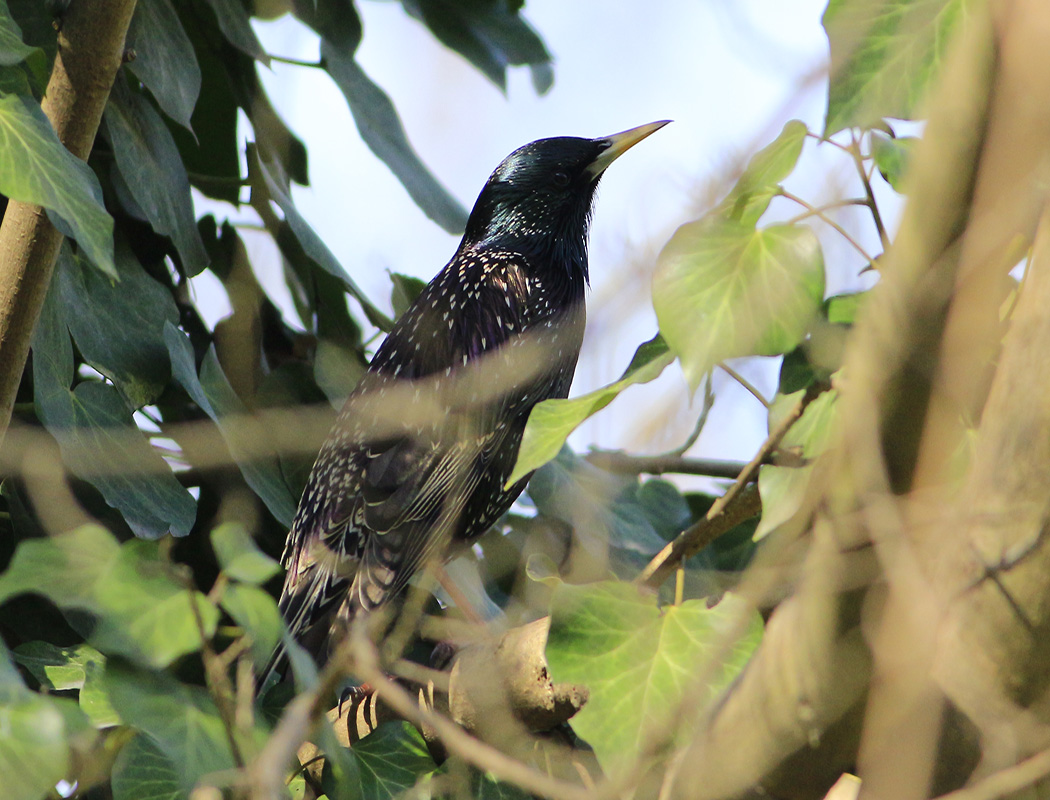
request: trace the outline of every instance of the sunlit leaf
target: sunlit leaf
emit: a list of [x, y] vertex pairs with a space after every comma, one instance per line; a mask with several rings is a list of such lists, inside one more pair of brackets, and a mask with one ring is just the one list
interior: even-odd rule
[[251, 638], [251, 648], [254, 663], [257, 669], [262, 669], [268, 662], [271, 655], [281, 640], [283, 627], [281, 615], [274, 599], [269, 594], [255, 586], [233, 583], [225, 588], [221, 601], [222, 606], [234, 620]]
[[16, 661], [32, 674], [43, 687], [51, 691], [78, 690], [80, 706], [96, 727], [109, 727], [119, 723], [119, 719], [109, 704], [104, 692], [99, 688], [106, 658], [90, 645], [83, 643], [68, 647], [60, 647], [44, 641], [34, 641], [18, 645], [12, 654]]
[[[764, 465], [760, 467], [758, 484], [762, 502], [762, 517], [753, 537], [758, 540], [792, 517], [802, 505], [806, 487], [813, 469], [812, 463], [799, 467]], [[833, 440], [837, 430], [837, 390], [831, 390], [823, 393], [808, 405], [802, 416], [789, 430], [780, 444], [781, 450], [793, 450], [806, 460], [811, 461], [823, 453]], [[771, 427], [775, 425], [777, 417], [795, 406], [803, 393], [797, 392], [790, 395], [778, 395], [770, 411]]]
[[21, 593], [44, 595], [63, 610], [78, 609], [98, 617], [88, 641], [104, 653], [121, 655], [156, 668], [166, 666], [182, 655], [197, 650], [201, 644], [201, 635], [191, 603], [195, 604], [207, 637], [213, 634], [219, 613], [199, 592], [191, 592], [173, 577], [171, 566], [160, 556], [156, 543], [134, 540], [119, 545], [109, 532], [97, 526], [89, 525], [45, 539], [30, 539], [20, 543], [7, 571], [0, 575], [0, 602]]
[[660, 253], [653, 285], [653, 302], [664, 338], [681, 362], [689, 384], [695, 388], [712, 365], [729, 358], [753, 355], [779, 355], [791, 350], [802, 340], [819, 308], [824, 293], [824, 266], [819, 241], [810, 229], [797, 225], [779, 225], [758, 229], [713, 216], [681, 226]]
[[959, 25], [963, 23], [973, 0], [830, 0], [823, 17], [823, 25], [830, 41], [831, 61], [828, 108], [825, 129], [826, 137], [848, 127], [868, 128], [887, 118], [913, 119], [920, 111], [919, 106], [937, 75]]
[[[681, 703], [688, 698], [694, 711], [689, 719], [698, 720], [704, 705], [714, 700], [748, 661], [762, 634], [760, 616], [731, 594], [711, 609], [704, 600], [687, 601], [681, 605], [657, 608], [656, 597], [625, 581], [581, 585], [558, 584], [551, 602], [551, 623], [546, 652], [552, 681], [582, 684], [590, 690], [587, 704], [570, 722], [574, 730], [592, 746], [605, 772], [616, 775], [641, 752], [650, 752], [662, 742], [672, 745], [690, 736], [689, 720], [680, 720]], [[675, 721], [686, 723], [681, 731]]]
[[557, 456], [569, 435], [589, 417], [606, 407], [628, 386], [653, 381], [673, 359], [660, 335], [638, 347], [631, 362], [620, 379], [606, 386], [579, 397], [567, 399], [549, 399], [537, 405], [531, 412], [519, 451], [517, 463], [506, 485], [512, 484]]
[[238, 581], [253, 584], [263, 584], [280, 571], [279, 565], [271, 558], [261, 551], [243, 526], [238, 523], [229, 522], [220, 526], [211, 532], [212, 545], [223, 572], [229, 577]]
[[748, 226], [756, 224], [780, 189], [780, 185], [793, 171], [798, 161], [807, 132], [806, 124], [793, 119], [785, 125], [777, 139], [754, 155], [728, 195], [717, 207], [715, 212]]
[[10, 198], [39, 205], [51, 211], [85, 251], [93, 263], [112, 277], [117, 277], [113, 261], [113, 221], [103, 205], [101, 188], [95, 175], [88, 166], [70, 153], [60, 142], [37, 102], [30, 97], [16, 94], [0, 95], [0, 193]]
[[201, 73], [193, 47], [170, 0], [138, 0], [127, 38], [128, 46], [133, 47], [137, 56], [128, 66], [150, 91], [164, 112], [175, 121], [187, 129], [191, 129], [191, 117], [201, 89]]
[[379, 726], [376, 730], [354, 745], [352, 752], [358, 763], [363, 800], [383, 800], [397, 796], [415, 785], [419, 777], [435, 769], [435, 765], [420, 734], [411, 724], [404, 722], [390, 722]]
[[883, 178], [888, 182], [893, 189], [899, 192], [903, 191], [902, 184], [913, 149], [919, 140], [915, 137], [902, 137], [892, 138], [877, 132], [872, 132], [871, 139], [872, 157]]

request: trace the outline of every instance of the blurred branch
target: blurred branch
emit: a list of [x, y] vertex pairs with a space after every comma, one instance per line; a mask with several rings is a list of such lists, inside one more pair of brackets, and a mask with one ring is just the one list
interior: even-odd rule
[[741, 462], [714, 459], [692, 458], [674, 455], [638, 456], [616, 451], [594, 451], [585, 456], [585, 460], [597, 467], [609, 472], [625, 474], [644, 474], [659, 475], [669, 473], [699, 475], [735, 480], [746, 465]]
[[799, 419], [807, 407], [819, 394], [821, 388], [812, 384], [793, 407], [782, 419], [724, 495], [716, 500], [703, 519], [688, 528], [656, 555], [636, 578], [637, 582], [655, 588], [661, 585], [681, 563], [697, 553], [719, 536], [741, 522], [761, 512], [761, 501], [756, 488], [747, 489], [747, 484], [756, 478], [759, 467], [769, 459], [793, 424]]
[[[90, 3], [73, 3], [65, 13], [58, 37], [58, 51], [41, 107], [61, 141], [74, 156], [87, 161], [117, 70], [122, 62], [126, 35], [135, 6], [135, 0], [100, 0]], [[39, 314], [42, 308], [62, 238], [41, 207], [10, 199], [0, 229], [0, 439], [6, 432]]]

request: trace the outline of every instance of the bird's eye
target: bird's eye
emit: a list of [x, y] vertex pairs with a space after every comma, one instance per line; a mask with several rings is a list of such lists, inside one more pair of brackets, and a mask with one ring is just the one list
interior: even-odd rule
[[570, 182], [570, 177], [566, 171], [558, 170], [553, 173], [552, 178], [552, 182], [556, 188], [566, 188]]

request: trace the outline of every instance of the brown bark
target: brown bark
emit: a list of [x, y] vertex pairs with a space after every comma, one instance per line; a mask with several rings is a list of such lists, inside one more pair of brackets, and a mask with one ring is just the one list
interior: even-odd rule
[[[73, 2], [63, 17], [58, 39], [59, 49], [41, 107], [55, 129], [61, 142], [77, 157], [86, 160], [93, 144], [101, 117], [123, 55], [125, 38], [135, 6], [135, 0], [93, 0], [89, 2]], [[31, 339], [48, 287], [62, 238], [40, 207], [10, 200], [0, 230], [0, 438], [6, 431], [28, 353]]]

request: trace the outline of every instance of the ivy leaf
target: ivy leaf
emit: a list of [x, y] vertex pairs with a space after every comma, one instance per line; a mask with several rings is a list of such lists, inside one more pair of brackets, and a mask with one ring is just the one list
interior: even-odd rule
[[22, 39], [21, 29], [12, 17], [9, 9], [6, 0], [0, 0], [0, 66], [12, 66], [21, 62], [33, 52], [35, 48], [25, 44]]
[[266, 66], [270, 66], [270, 59], [251, 26], [248, 12], [240, 0], [207, 0], [215, 13], [218, 25], [225, 38], [235, 47], [247, 55], [261, 62]]
[[713, 212], [734, 220], [746, 226], [754, 226], [766, 210], [770, 202], [780, 191], [780, 185], [793, 171], [798, 161], [807, 132], [806, 124], [794, 119], [785, 125], [777, 139], [754, 155], [728, 195]]
[[650, 382], [660, 375], [666, 366], [673, 360], [663, 339], [659, 335], [639, 346], [626, 370], [618, 380], [606, 386], [576, 398], [544, 400], [531, 411], [522, 440], [514, 470], [507, 482], [509, 486], [556, 457], [570, 434], [589, 417], [609, 405], [623, 390], [632, 385]]
[[192, 277], [204, 270], [209, 260], [196, 224], [189, 180], [176, 144], [167, 126], [144, 95], [130, 90], [124, 81], [117, 81], [104, 113], [105, 129], [111, 145], [116, 165], [132, 197], [156, 233], [172, 238], [184, 272]]
[[919, 139], [915, 137], [889, 137], [873, 131], [871, 137], [872, 156], [876, 166], [883, 177], [896, 192], [903, 193], [902, 184], [912, 152]]
[[247, 411], [227, 381], [213, 347], [207, 353], [201, 365], [200, 376], [196, 372], [193, 349], [188, 337], [172, 325], [166, 323], [164, 334], [171, 362], [173, 377], [209, 417], [216, 422], [245, 480], [261, 499], [277, 520], [286, 527], [290, 527], [295, 513], [296, 504], [282, 476], [276, 454], [261, 458], [249, 458], [239, 455], [243, 449], [238, 447], [238, 437], [245, 434], [223, 423], [224, 417], [234, 414], [247, 419]]
[[653, 301], [662, 333], [672, 351], [679, 357], [690, 386], [696, 389], [705, 373], [715, 364], [729, 358], [754, 355], [780, 355], [793, 349], [805, 336], [810, 323], [819, 310], [824, 290], [824, 266], [819, 241], [810, 229], [797, 225], [779, 225], [758, 229], [714, 216], [680, 226], [659, 256], [653, 286]]
[[395, 319], [401, 315], [415, 300], [426, 286], [425, 282], [412, 276], [392, 272], [390, 275], [393, 286], [391, 297], [391, 301]]
[[149, 736], [139, 733], [122, 747], [113, 765], [110, 783], [114, 800], [187, 800], [188, 795], [182, 788], [177, 770], [172, 762]]
[[116, 250], [115, 266], [120, 279], [116, 283], [87, 266], [82, 258], [66, 245], [61, 248], [56, 267], [55, 283], [66, 322], [78, 349], [86, 362], [115, 383], [132, 407], [139, 408], [155, 400], [163, 390], [170, 377], [169, 359], [163, 336], [164, 322], [178, 323], [179, 313], [170, 292], [146, 273], [126, 244], [119, 240]]
[[20, 542], [7, 571], [0, 575], [0, 602], [18, 594], [29, 593], [45, 596], [63, 610], [80, 609], [98, 618], [88, 640], [102, 652], [120, 655], [150, 666], [165, 667], [184, 654], [198, 650], [201, 644], [201, 635], [191, 603], [195, 604], [207, 637], [214, 633], [219, 611], [198, 592], [190, 592], [173, 576], [171, 566], [161, 557], [156, 543], [133, 540], [120, 545], [109, 531], [95, 525], [88, 525], [45, 539], [31, 539]]
[[[459, 53], [505, 93], [506, 89], [506, 70], [509, 65], [549, 66], [551, 57], [541, 39], [520, 14], [521, 5], [515, 3], [478, 1], [454, 2], [447, 0], [402, 0], [402, 4], [408, 13], [424, 22], [438, 40], [451, 49]], [[542, 82], [536, 87], [539, 93], [544, 93], [550, 86], [549, 69], [539, 73]]]
[[569, 722], [575, 731], [592, 746], [603, 769], [613, 777], [640, 752], [648, 752], [665, 737], [670, 746], [680, 741], [676, 724], [683, 699], [711, 703], [746, 664], [762, 635], [760, 616], [731, 594], [711, 609], [704, 600], [689, 600], [677, 606], [658, 608], [655, 597], [626, 582], [606, 582], [584, 585], [557, 583], [551, 602], [551, 623], [546, 651], [552, 681], [586, 685], [590, 693], [586, 706]]
[[87, 165], [75, 157], [61, 144], [39, 105], [33, 98], [18, 94], [0, 95], [0, 193], [10, 198], [42, 206], [52, 214], [57, 227], [75, 238], [94, 264], [113, 278], [117, 277], [113, 259], [113, 221], [103, 205], [101, 188], [95, 175]]
[[128, 45], [135, 49], [136, 58], [128, 65], [132, 72], [151, 92], [161, 108], [168, 116], [188, 130], [192, 130], [191, 117], [200, 92], [202, 77], [194, 49], [170, 0], [139, 0], [127, 36]]
[[211, 542], [219, 563], [224, 573], [233, 580], [256, 585], [263, 584], [279, 572], [280, 568], [276, 562], [260, 550], [243, 526], [238, 523], [224, 523], [211, 532]]
[[29, 671], [43, 687], [51, 691], [78, 690], [80, 706], [97, 728], [109, 727], [119, 724], [119, 720], [100, 685], [106, 659], [99, 651], [87, 644], [83, 643], [69, 647], [60, 647], [44, 641], [33, 641], [17, 646], [13, 652], [14, 659]]
[[[166, 673], [140, 670], [115, 662], [107, 667], [105, 682], [111, 701], [125, 723], [148, 735], [175, 770], [182, 791], [191, 791], [203, 776], [213, 772], [234, 768], [235, 764], [226, 730], [216, 707], [204, 688], [182, 684]], [[245, 758], [249, 758], [265, 739], [265, 733], [257, 728], [246, 734], [238, 728], [234, 734]], [[158, 769], [164, 766], [155, 756], [150, 760]]]
[[266, 592], [255, 586], [237, 583], [232, 583], [225, 588], [221, 602], [222, 606], [234, 620], [251, 638], [251, 649], [254, 663], [257, 669], [264, 668], [281, 640], [284, 627], [281, 614], [274, 599]]
[[408, 722], [389, 722], [382, 725], [355, 745], [351, 751], [358, 763], [363, 800], [383, 800], [400, 795], [415, 786], [419, 778], [435, 769], [435, 765], [419, 732]]
[[871, 128], [885, 118], [912, 119], [937, 75], [951, 43], [956, 28], [963, 23], [973, 0], [830, 0], [822, 20], [830, 44], [831, 64], [825, 137], [849, 127]]
[[[762, 517], [753, 537], [757, 541], [792, 517], [800, 509], [813, 466], [810, 462], [801, 467], [788, 467], [765, 465], [760, 467], [758, 485], [762, 503]], [[807, 406], [803, 414], [785, 435], [779, 447], [784, 450], [795, 449], [808, 463], [820, 456], [832, 442], [837, 431], [837, 390], [832, 389], [823, 393]], [[789, 395], [777, 395], [770, 411], [770, 428], [775, 427], [778, 417], [794, 407], [802, 395], [802, 391]]]
[[351, 55], [322, 39], [321, 56], [329, 72], [346, 99], [361, 137], [375, 155], [389, 167], [421, 210], [438, 225], [451, 234], [461, 234], [466, 225], [467, 211], [435, 178], [411, 146], [393, 103], [383, 90], [368, 77]]
[[4, 776], [4, 797], [13, 800], [36, 800], [47, 795], [67, 773], [70, 757], [66, 719], [54, 700], [29, 690], [24, 684], [10, 660], [5, 647], [0, 642], [0, 707], [4, 721], [0, 728], [0, 775]]

